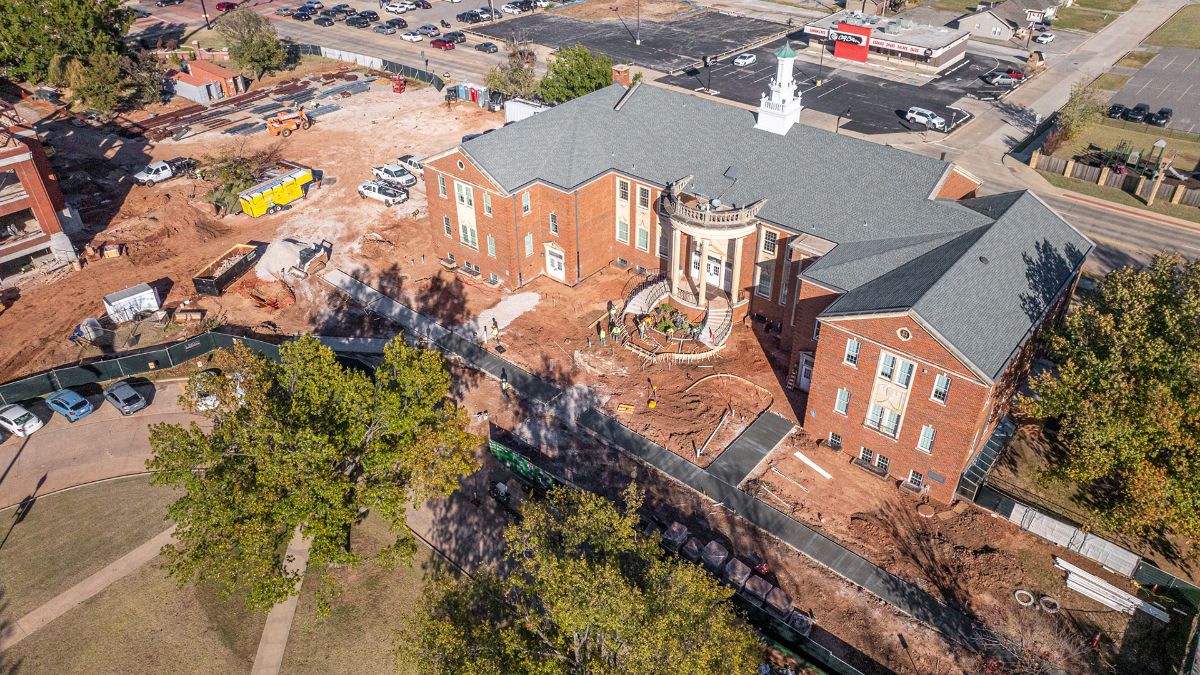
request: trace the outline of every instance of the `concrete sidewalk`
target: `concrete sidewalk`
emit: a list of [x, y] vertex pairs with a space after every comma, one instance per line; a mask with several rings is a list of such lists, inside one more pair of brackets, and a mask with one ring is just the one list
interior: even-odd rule
[[[276, 675], [280, 672], [291, 627], [299, 600], [299, 592], [303, 583], [303, 575], [301, 579], [297, 585], [296, 592], [270, 610], [262, 633], [250, 675]], [[294, 572], [304, 575], [308, 562], [311, 540], [302, 536], [300, 527], [297, 527], [286, 552], [287, 561], [284, 565], [288, 572]]]
[[151, 539], [104, 568], [55, 597], [11, 624], [0, 635], [0, 651], [4, 651], [77, 606], [103, 591], [115, 582], [137, 570], [158, 555], [162, 547], [174, 541], [175, 525]]

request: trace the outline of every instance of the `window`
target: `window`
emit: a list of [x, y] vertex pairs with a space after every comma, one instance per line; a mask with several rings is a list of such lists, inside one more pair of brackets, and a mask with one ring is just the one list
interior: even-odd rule
[[912, 487], [919, 488], [922, 486], [923, 480], [923, 476], [921, 473], [911, 470], [910, 469], [909, 475], [907, 481]]
[[646, 187], [640, 186], [638, 188], [638, 209], [649, 209], [650, 203], [650, 189]]
[[490, 257], [496, 257], [495, 239], [492, 235], [487, 235], [487, 252]]
[[783, 265], [783, 277], [784, 281], [781, 283], [778, 301], [779, 305], [786, 305], [789, 291], [791, 284], [791, 278], [789, 275], [789, 262], [785, 258]]
[[628, 202], [629, 200], [630, 183], [624, 180], [618, 180], [618, 199], [624, 202]]
[[830, 448], [836, 450], [841, 449], [842, 445], [842, 439], [840, 435], [835, 432], [830, 432], [829, 437], [829, 444]]
[[443, 216], [444, 233], [448, 237], [452, 237], [452, 229], [451, 222], [449, 216]]
[[649, 239], [650, 233], [648, 227], [639, 226], [637, 229], [637, 236], [636, 247], [640, 250], [645, 251], [649, 251]]
[[444, 175], [438, 175], [438, 183], [439, 195], [443, 198], [447, 196], [446, 185], [445, 179]]
[[527, 257], [533, 254], [534, 247], [533, 234], [528, 232], [525, 237], [525, 254]]
[[844, 388], [838, 388], [834, 409], [838, 414], [846, 415], [850, 399], [850, 392]]
[[775, 231], [764, 231], [764, 233], [762, 249], [764, 253], [773, 257], [777, 252], [777, 239], [778, 235]]
[[455, 181], [456, 200], [458, 204], [465, 206], [469, 208], [473, 208], [473, 192], [471, 186]]
[[485, 215], [490, 216], [493, 214], [492, 202], [490, 194], [485, 192], [483, 196], [483, 200], [484, 210]]
[[761, 263], [757, 266], [758, 270], [758, 278], [755, 291], [757, 295], [767, 298], [771, 297], [773, 282], [774, 260], [769, 260]]
[[453, 253], [448, 253], [447, 256], [447, 260], [452, 263], [456, 262], [455, 261], [455, 257]]
[[866, 426], [894, 438], [897, 436], [901, 418], [899, 414], [893, 411], [885, 409], [877, 404], [872, 404], [869, 408], [866, 422]]
[[623, 215], [618, 216], [617, 229], [617, 239], [619, 243], [629, 244], [629, 225], [627, 217]]
[[460, 223], [460, 239], [462, 243], [474, 249], [478, 250], [477, 231], [473, 224], [465, 223]]
[[[819, 321], [814, 321], [814, 326], [813, 333], [812, 337], [814, 342], [819, 341], [820, 325]], [[781, 293], [782, 296], [782, 290]]]
[[529, 191], [522, 192], [521, 202], [522, 200], [522, 213], [527, 214], [531, 212], [530, 198]]
[[915, 363], [901, 359], [886, 352], [881, 352], [878, 377], [885, 380], [893, 381], [903, 388], [908, 388], [911, 384], [915, 369]]
[[878, 375], [881, 379], [892, 380], [895, 373], [897, 358], [894, 356], [885, 352], [881, 354]]
[[860, 343], [855, 339], [848, 339], [847, 341], [844, 359], [844, 363], [856, 367], [858, 362], [860, 349]]
[[874, 455], [872, 451], [865, 447], [861, 447], [859, 458], [863, 461], [869, 465], [874, 463]]
[[554, 213], [550, 213], [549, 218], [549, 228], [551, 233], [557, 235], [559, 231], [557, 215]]
[[940, 374], [936, 377], [931, 398], [935, 401], [944, 404], [947, 400], [951, 382], [950, 378], [944, 374]]
[[883, 455], [877, 455], [875, 462], [876, 467], [882, 472], [886, 474], [887, 473], [890, 462], [889, 458]]
[[489, 283], [494, 285], [500, 283], [497, 276], [494, 272], [489, 274], [488, 283]]
[[899, 372], [896, 382], [899, 386], [907, 389], [912, 381], [913, 374], [915, 370], [915, 365], [913, 362], [901, 360]]
[[658, 255], [665, 258], [669, 256], [669, 244], [666, 230], [662, 227], [660, 222], [660, 226], [658, 232]]
[[927, 453], [931, 453], [936, 433], [936, 432], [931, 426], [925, 425], [922, 428], [918, 444], [918, 449]]

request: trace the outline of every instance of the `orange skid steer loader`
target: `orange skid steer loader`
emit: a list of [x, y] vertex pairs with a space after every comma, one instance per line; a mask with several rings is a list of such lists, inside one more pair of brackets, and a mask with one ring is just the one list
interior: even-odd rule
[[308, 130], [312, 124], [311, 120], [303, 111], [287, 111], [266, 119], [268, 133], [272, 136], [279, 136], [288, 137], [294, 131], [298, 129]]

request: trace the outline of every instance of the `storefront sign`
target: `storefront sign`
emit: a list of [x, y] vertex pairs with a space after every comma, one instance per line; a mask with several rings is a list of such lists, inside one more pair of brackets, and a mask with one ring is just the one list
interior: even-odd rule
[[837, 25], [835, 30], [830, 31], [830, 37], [834, 42], [834, 56], [859, 62], [866, 62], [868, 57], [872, 30], [871, 26], [861, 26], [842, 22]]
[[833, 41], [859, 46], [867, 46], [869, 38], [868, 36], [842, 32], [838, 31], [833, 31], [829, 36]]

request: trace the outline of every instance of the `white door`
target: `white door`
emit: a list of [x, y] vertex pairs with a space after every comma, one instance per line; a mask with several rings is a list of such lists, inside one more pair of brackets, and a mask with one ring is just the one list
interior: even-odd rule
[[565, 280], [565, 262], [563, 252], [553, 248], [547, 248], [547, 271], [549, 275], [559, 280]]
[[813, 359], [811, 354], [804, 354], [802, 357], [797, 385], [800, 390], [805, 392], [809, 391], [811, 381], [813, 366]]
[[691, 273], [689, 276], [694, 280], [699, 279], [701, 264], [701, 255], [699, 251], [693, 249], [692, 253], [691, 268]]
[[708, 256], [706, 268], [707, 275], [706, 280], [709, 285], [719, 288], [722, 288], [722, 274], [724, 267], [722, 260], [712, 256]]

